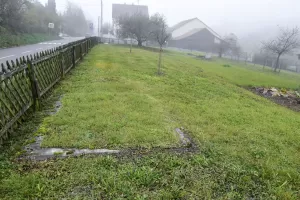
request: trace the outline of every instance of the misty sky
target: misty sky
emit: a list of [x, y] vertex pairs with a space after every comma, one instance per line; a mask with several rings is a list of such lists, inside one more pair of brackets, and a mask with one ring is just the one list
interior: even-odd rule
[[[272, 35], [277, 30], [277, 26], [285, 27], [300, 26], [300, 16], [299, 12], [300, 8], [300, 0], [217, 0], [186, 0], [182, 1], [168, 0], [140, 0], [140, 5], [148, 5], [150, 14], [153, 14], [157, 12], [162, 13], [166, 16], [169, 24], [171, 26], [183, 20], [197, 17], [220, 34], [221, 36], [233, 32], [241, 39], [259, 35], [262, 39], [268, 35]], [[87, 19], [97, 22], [97, 18], [100, 14], [101, 4], [101, 0], [69, 0], [81, 6], [86, 14]], [[103, 0], [104, 6], [104, 22], [111, 22], [112, 8], [112, 3], [118, 3], [137, 4], [139, 1], [131, 0]], [[58, 10], [63, 11], [66, 6], [66, 0], [56, 0]], [[47, 0], [39, 0], [43, 3], [47, 2]], [[271, 33], [266, 33], [268, 29]]]

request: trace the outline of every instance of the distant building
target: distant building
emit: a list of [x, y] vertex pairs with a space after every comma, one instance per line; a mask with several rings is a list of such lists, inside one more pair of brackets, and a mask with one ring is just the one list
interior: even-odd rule
[[203, 22], [197, 18], [187, 20], [183, 21], [172, 27], [169, 30], [173, 38], [169, 41], [168, 46], [171, 47], [186, 49], [202, 51], [207, 52], [218, 52], [218, 48], [221, 41], [222, 40], [220, 36]]
[[127, 15], [131, 16], [137, 13], [139, 13], [148, 17], [149, 17], [149, 15], [148, 6], [142, 5], [118, 4], [112, 4], [112, 19], [115, 20], [122, 16]]
[[112, 4], [112, 17], [114, 33], [116, 33], [116, 29], [117, 29], [115, 21], [122, 16], [131, 16], [138, 13], [146, 16], [149, 17], [149, 15], [148, 6], [143, 5], [125, 4]]
[[300, 49], [296, 48], [298, 49], [296, 49], [293, 51], [294, 55], [296, 55], [299, 61], [300, 59]]

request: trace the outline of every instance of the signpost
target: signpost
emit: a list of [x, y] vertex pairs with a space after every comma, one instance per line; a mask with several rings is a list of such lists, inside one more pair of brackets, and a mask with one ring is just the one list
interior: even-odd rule
[[93, 35], [94, 33], [94, 25], [91, 21], [89, 24], [89, 30], [88, 35], [89, 37]]
[[93, 23], [90, 23], [89, 26], [91, 33], [94, 29], [94, 27]]
[[54, 27], [54, 23], [49, 23], [48, 26], [49, 29], [54, 29], [55, 25]]
[[54, 23], [49, 23], [48, 26], [49, 32], [49, 36], [52, 28], [52, 30], [53, 30], [55, 26]]

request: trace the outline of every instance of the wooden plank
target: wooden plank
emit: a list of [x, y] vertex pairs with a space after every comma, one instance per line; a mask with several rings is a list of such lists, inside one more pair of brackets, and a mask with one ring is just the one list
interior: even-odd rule
[[0, 132], [0, 136], [1, 138], [3, 134], [18, 120], [31, 106], [31, 104], [28, 104], [28, 105], [18, 112], [17, 115], [16, 115], [11, 119], [9, 123], [8, 122]]
[[51, 84], [45, 89], [43, 89], [45, 90], [41, 92], [39, 96], [40, 97], [41, 97], [49, 90], [62, 78], [60, 77], [58, 78]]
[[10, 78], [10, 77], [14, 76], [14, 74], [18, 73], [23, 70], [26, 70], [27, 69], [27, 65], [23, 65], [14, 70], [10, 72], [4, 74], [0, 76], [0, 82], [1, 82], [5, 80]]

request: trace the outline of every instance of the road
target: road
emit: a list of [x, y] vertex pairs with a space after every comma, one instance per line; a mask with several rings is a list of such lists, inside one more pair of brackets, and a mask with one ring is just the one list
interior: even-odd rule
[[0, 66], [1, 64], [2, 63], [6, 63], [6, 61], [16, 60], [18, 58], [32, 54], [50, 49], [75, 41], [83, 39], [85, 37], [67, 37], [60, 40], [58, 40], [43, 42], [36, 44], [22, 46], [9, 48], [4, 49], [0, 49]]

